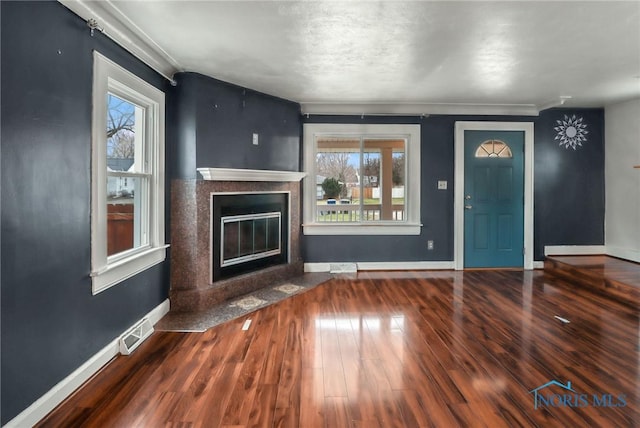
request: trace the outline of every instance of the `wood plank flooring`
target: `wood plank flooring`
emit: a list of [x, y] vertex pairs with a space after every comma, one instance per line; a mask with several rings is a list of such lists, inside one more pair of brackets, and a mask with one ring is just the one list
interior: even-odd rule
[[[583, 426], [622, 427], [640, 426], [640, 369], [638, 312], [629, 307], [570, 286], [544, 272], [492, 271], [463, 272], [360, 272], [356, 278], [336, 278], [309, 291], [201, 333], [156, 333], [129, 357], [118, 357], [39, 424], [43, 427], [348, 427], [447, 427]], [[536, 410], [533, 390], [553, 380], [571, 387], [571, 392], [556, 385], [540, 390]], [[248, 331], [240, 330], [246, 318], [253, 321]], [[556, 315], [571, 322], [567, 324], [557, 320]]]
[[590, 255], [586, 256], [557, 256], [547, 257], [545, 261], [545, 271], [567, 280], [578, 286], [618, 301], [635, 309], [640, 308], [640, 264], [604, 255]]
[[554, 260], [572, 266], [575, 268], [609, 280], [623, 283], [640, 288], [640, 264], [605, 255], [587, 255], [585, 256], [551, 256], [546, 259]]

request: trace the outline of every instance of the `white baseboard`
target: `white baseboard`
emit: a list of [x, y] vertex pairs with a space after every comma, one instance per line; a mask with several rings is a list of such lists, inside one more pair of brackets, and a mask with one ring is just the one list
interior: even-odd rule
[[[119, 337], [117, 337], [68, 376], [61, 381], [5, 425], [6, 428], [15, 427], [15, 428], [32, 427], [42, 419], [113, 358], [119, 354]], [[169, 299], [167, 299], [143, 317], [148, 319], [154, 325], [169, 311], [170, 305]], [[141, 321], [137, 321], [134, 325]], [[129, 331], [128, 327], [125, 331]]]
[[631, 249], [612, 246], [606, 245], [606, 254], [615, 257], [635, 262], [640, 264], [640, 250]]
[[640, 250], [619, 247], [607, 245], [594, 245], [592, 246], [544, 246], [545, 256], [562, 255], [599, 255], [603, 254], [631, 261], [640, 263]]
[[454, 261], [420, 261], [418, 262], [357, 262], [358, 270], [454, 270]]
[[534, 261], [533, 264], [533, 269], [544, 269], [544, 261]]
[[544, 249], [545, 256], [562, 255], [594, 255], [607, 254], [605, 245], [589, 245], [587, 246], [545, 246]]
[[[454, 270], [454, 261], [411, 261], [409, 262], [357, 262], [356, 265], [358, 270]], [[331, 265], [342, 264], [340, 263], [335, 262], [331, 263], [304, 263], [304, 272], [331, 272]], [[345, 263], [354, 263], [352, 262], [342, 262]]]

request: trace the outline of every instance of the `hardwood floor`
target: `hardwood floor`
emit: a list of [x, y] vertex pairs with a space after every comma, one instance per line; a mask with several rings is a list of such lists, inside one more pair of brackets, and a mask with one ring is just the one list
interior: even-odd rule
[[[542, 272], [494, 271], [463, 272], [360, 272], [356, 279], [336, 278], [309, 291], [202, 333], [156, 333], [130, 357], [118, 357], [51, 414], [38, 426], [135, 427], [391, 427], [638, 426], [640, 389], [639, 325], [637, 310], [572, 287]], [[534, 389], [554, 380], [574, 390], [555, 385], [539, 390], [536, 410]], [[246, 319], [253, 320], [248, 331], [240, 330]], [[555, 315], [570, 321], [564, 324]]]
[[640, 303], [640, 264], [604, 255], [589, 255], [587, 256], [557, 256], [547, 257], [545, 261], [545, 271], [578, 284], [580, 286], [593, 292], [601, 294], [638, 310]]

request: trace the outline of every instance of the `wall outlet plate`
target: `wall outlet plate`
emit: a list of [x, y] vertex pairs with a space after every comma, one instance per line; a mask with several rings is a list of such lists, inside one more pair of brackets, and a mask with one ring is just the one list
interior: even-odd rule
[[259, 134], [257, 133], [253, 133], [252, 138], [252, 144], [255, 145], [259, 145]]
[[444, 180], [439, 180], [437, 183], [437, 188], [440, 190], [446, 190], [447, 188], [448, 182]]

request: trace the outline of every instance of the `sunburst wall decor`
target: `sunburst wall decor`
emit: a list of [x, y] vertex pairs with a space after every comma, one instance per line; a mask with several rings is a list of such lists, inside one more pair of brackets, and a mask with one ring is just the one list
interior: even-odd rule
[[587, 141], [586, 135], [588, 134], [587, 125], [583, 121], [583, 117], [577, 118], [575, 114], [570, 117], [565, 115], [563, 120], [556, 120], [558, 126], [553, 128], [557, 132], [555, 140], [559, 140], [559, 145], [567, 149], [570, 147], [575, 150], [576, 150], [578, 146], [582, 146], [582, 143]]

